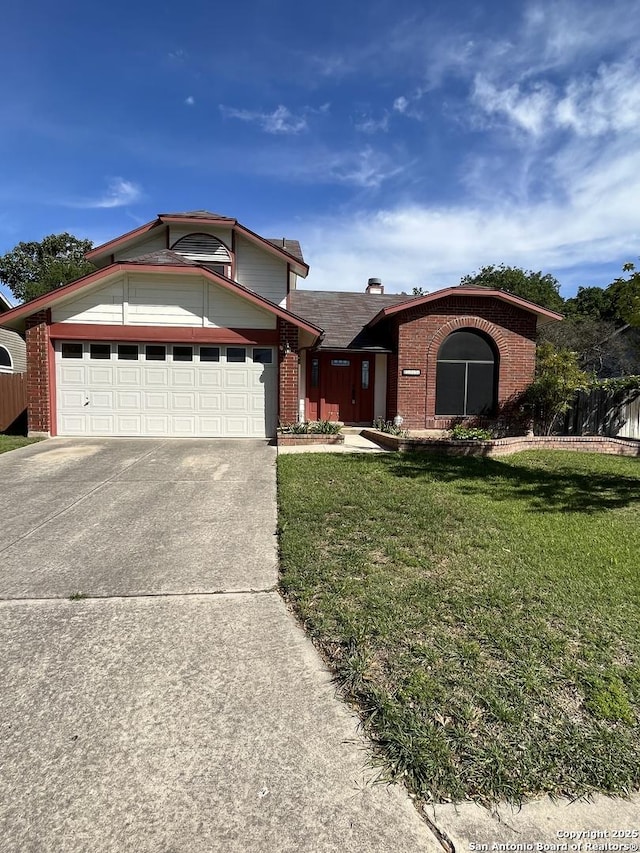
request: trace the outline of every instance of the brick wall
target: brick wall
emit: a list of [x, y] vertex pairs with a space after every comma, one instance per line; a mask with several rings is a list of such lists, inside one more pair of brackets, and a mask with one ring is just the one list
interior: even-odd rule
[[[388, 417], [393, 418], [397, 412], [404, 417], [403, 426], [410, 429], [445, 429], [451, 426], [453, 419], [435, 418], [436, 370], [438, 350], [447, 336], [457, 330], [467, 328], [480, 330], [492, 339], [499, 354], [498, 407], [507, 415], [510, 403], [522, 393], [534, 378], [536, 319], [535, 315], [497, 299], [466, 296], [460, 294], [414, 308], [400, 315], [397, 336], [398, 357], [396, 366], [389, 360], [389, 387], [397, 386], [397, 410], [388, 409]], [[420, 376], [402, 376], [402, 369], [420, 369]], [[388, 402], [392, 407], [394, 395], [388, 394]]]
[[51, 423], [49, 369], [49, 341], [47, 317], [47, 311], [42, 311], [28, 317], [26, 323], [27, 380], [28, 426], [29, 434], [36, 433], [51, 433]]
[[298, 328], [284, 320], [279, 318], [278, 323], [279, 351], [279, 381], [278, 416], [279, 422], [283, 424], [297, 422], [299, 418], [298, 393], [299, 365], [298, 346]]

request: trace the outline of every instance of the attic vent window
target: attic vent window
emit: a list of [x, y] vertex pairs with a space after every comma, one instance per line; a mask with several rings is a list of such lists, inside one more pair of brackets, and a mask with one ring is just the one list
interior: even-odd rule
[[215, 236], [202, 233], [194, 233], [181, 238], [172, 245], [172, 251], [176, 252], [191, 260], [221, 268], [216, 270], [229, 276], [231, 261], [231, 254], [225, 245]]

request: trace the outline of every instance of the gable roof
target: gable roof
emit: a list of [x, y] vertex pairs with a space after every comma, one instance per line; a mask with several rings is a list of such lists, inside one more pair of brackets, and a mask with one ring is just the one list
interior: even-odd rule
[[180, 261], [172, 264], [170, 256], [175, 255], [169, 250], [161, 250], [132, 260], [123, 261], [100, 269], [8, 311], [1, 316], [0, 324], [7, 327], [22, 330], [27, 317], [35, 313], [49, 308], [75, 292], [127, 271], [156, 271], [160, 267], [178, 275], [199, 274], [230, 291], [277, 316], [310, 333], [317, 339], [322, 335], [323, 329], [291, 311], [285, 309], [253, 291], [203, 265], [178, 256]]
[[8, 298], [0, 291], [0, 313], [3, 313], [12, 309], [12, 305]]
[[299, 242], [282, 238], [264, 238], [232, 218], [204, 210], [197, 210], [192, 212], [176, 213], [161, 213], [153, 220], [92, 249], [86, 253], [86, 258], [91, 261], [108, 258], [118, 247], [143, 238], [155, 229], [171, 223], [183, 223], [191, 221], [200, 225], [204, 223], [228, 227], [250, 241], [289, 264], [295, 273], [305, 278], [310, 270], [303, 257]]
[[465, 285], [446, 288], [421, 296], [410, 299], [411, 305], [399, 305], [384, 307], [370, 320], [369, 325], [373, 326], [385, 319], [396, 314], [409, 307], [418, 307], [428, 303], [455, 296], [466, 298], [473, 296], [485, 298], [494, 298], [536, 315], [539, 326], [552, 322], [564, 320], [563, 315], [502, 290], [490, 288], [485, 286], [475, 286]]
[[325, 330], [325, 335], [320, 345], [320, 349], [343, 349], [348, 348], [385, 350], [378, 341], [378, 335], [367, 326], [382, 308], [395, 306], [408, 300], [413, 301], [414, 297], [405, 294], [379, 295], [363, 293], [303, 290], [295, 290], [290, 292], [288, 299], [288, 308]]

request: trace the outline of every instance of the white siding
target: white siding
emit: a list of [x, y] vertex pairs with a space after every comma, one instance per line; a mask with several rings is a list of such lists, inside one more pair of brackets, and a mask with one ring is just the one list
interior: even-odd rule
[[303, 423], [306, 419], [305, 403], [306, 397], [306, 366], [307, 354], [306, 350], [302, 350], [299, 354], [299, 421]]
[[116, 325], [175, 327], [205, 327], [276, 329], [276, 318], [272, 313], [253, 304], [244, 298], [200, 276], [174, 276], [169, 273], [138, 273], [132, 272], [106, 286], [85, 293], [52, 310], [52, 322]]
[[166, 249], [166, 232], [164, 228], [158, 228], [156, 233], [151, 237], [141, 242], [131, 245], [122, 247], [120, 250], [116, 250], [114, 254], [116, 261], [122, 261], [140, 256], [154, 251]]
[[387, 372], [387, 354], [376, 354], [375, 360], [374, 397], [374, 419], [381, 418], [386, 419]]
[[22, 373], [26, 371], [26, 347], [25, 342], [19, 334], [14, 331], [0, 328], [0, 345], [4, 347], [9, 353], [11, 358], [12, 364], [11, 368], [0, 367], [0, 372]]
[[273, 256], [267, 250], [263, 250], [242, 237], [238, 237], [236, 243], [236, 278], [239, 283], [277, 304], [284, 306], [287, 293], [287, 263]]
[[96, 324], [123, 324], [123, 284], [121, 280], [87, 293], [86, 291], [79, 297], [61, 305], [55, 306], [52, 310], [52, 322], [57, 323], [62, 322]]
[[203, 279], [194, 277], [181, 277], [177, 280], [170, 275], [146, 275], [133, 273], [129, 275], [128, 300], [125, 325], [176, 326], [203, 326]]
[[273, 314], [254, 305], [243, 298], [232, 293], [224, 288], [210, 283], [207, 288], [208, 304], [205, 322], [206, 326], [233, 328], [276, 329], [276, 318]]

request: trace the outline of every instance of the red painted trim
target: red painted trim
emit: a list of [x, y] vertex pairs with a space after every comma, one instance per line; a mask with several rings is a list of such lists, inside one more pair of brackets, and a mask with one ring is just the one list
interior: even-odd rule
[[403, 311], [412, 309], [450, 296], [463, 297], [468, 296], [490, 298], [495, 298], [517, 306], [540, 317], [546, 317], [554, 321], [560, 321], [564, 319], [563, 315], [501, 290], [484, 288], [478, 289], [467, 287], [450, 287], [391, 306], [382, 309], [367, 325], [372, 326], [384, 319]]
[[160, 219], [157, 218], [152, 221], [133, 230], [124, 234], [119, 237], [91, 249], [85, 256], [89, 261], [99, 256], [111, 252], [119, 245], [127, 241], [141, 236], [151, 230], [160, 223]]
[[51, 339], [67, 340], [165, 342], [180, 342], [261, 345], [270, 345], [275, 346], [279, 343], [277, 330], [232, 328], [131, 326], [64, 323], [55, 323], [48, 328]]
[[161, 222], [166, 223], [180, 224], [185, 223], [219, 224], [224, 224], [228, 227], [232, 227], [238, 222], [234, 218], [224, 217], [213, 217], [207, 218], [187, 216], [168, 216], [163, 214], [159, 214], [158, 218]]
[[198, 275], [206, 278], [260, 307], [300, 328], [310, 332], [315, 337], [319, 337], [323, 331], [245, 287], [225, 277], [197, 265], [155, 265], [121, 262], [97, 271], [9, 311], [2, 315], [2, 324], [34, 313], [56, 303], [63, 297], [105, 278], [124, 272], [169, 273], [173, 275]]

